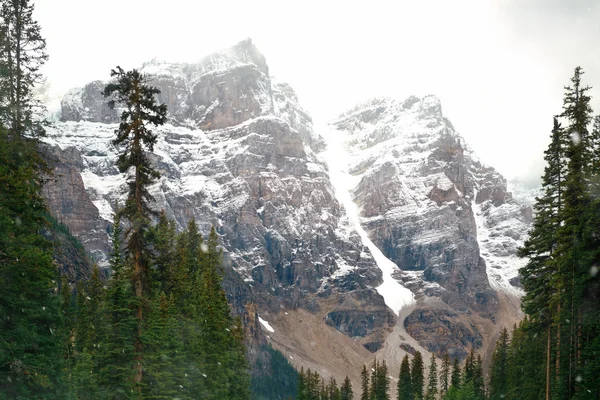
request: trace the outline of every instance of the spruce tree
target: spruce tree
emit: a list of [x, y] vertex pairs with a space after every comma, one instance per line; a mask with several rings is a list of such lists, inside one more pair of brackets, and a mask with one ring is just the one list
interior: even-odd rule
[[424, 368], [422, 355], [418, 350], [414, 356], [411, 366], [411, 374], [413, 394], [413, 398], [416, 400], [423, 400], [424, 378]]
[[450, 385], [450, 367], [451, 369], [450, 361], [450, 357], [448, 353], [449, 352], [445, 352], [442, 359], [442, 363], [440, 373], [440, 391], [442, 396], [447, 392]]
[[341, 394], [340, 398], [342, 399], [340, 400], [353, 400], [354, 396], [354, 395], [351, 382], [348, 376], [346, 376], [340, 390]]
[[370, 400], [370, 388], [369, 375], [367, 370], [366, 365], [363, 365], [363, 368], [361, 372], [361, 388], [362, 392], [360, 400]]
[[501, 333], [496, 345], [493, 355], [490, 371], [490, 375], [489, 394], [490, 400], [506, 399], [507, 389], [507, 378], [509, 338], [507, 329], [505, 328]]
[[62, 345], [57, 336], [57, 331], [60, 326], [59, 306], [60, 302], [56, 291], [58, 276], [52, 260], [52, 245], [41, 233], [46, 224], [46, 207], [40, 193], [42, 185], [41, 173], [45, 170], [45, 165], [37, 150], [37, 141], [25, 138], [17, 140], [0, 125], [0, 215], [0, 274], [2, 281], [0, 288], [0, 398], [32, 398], [43, 395], [50, 399], [56, 392], [58, 373], [62, 367]]
[[464, 383], [471, 382], [473, 381], [473, 378], [475, 374], [476, 360], [475, 352], [473, 346], [465, 360], [465, 364], [463, 372], [463, 379], [462, 379]]
[[485, 399], [485, 384], [483, 370], [483, 363], [480, 355], [478, 353], [476, 361], [474, 365], [473, 385], [474, 391], [477, 398], [483, 400]]
[[43, 127], [39, 120], [44, 107], [39, 101], [35, 99], [34, 86], [42, 82], [41, 68], [48, 58], [46, 51], [46, 40], [42, 37], [40, 25], [33, 18], [34, 7], [32, 2], [28, 0], [5, 0], [1, 2], [0, 13], [0, 118], [17, 138], [26, 134], [35, 136], [43, 134]]
[[564, 195], [565, 203], [563, 211], [564, 215], [564, 222], [558, 229], [557, 263], [558, 271], [555, 287], [558, 291], [560, 298], [560, 313], [558, 317], [561, 327], [561, 343], [564, 349], [560, 355], [558, 395], [573, 396], [576, 390], [575, 378], [578, 372], [580, 349], [580, 326], [581, 318], [578, 311], [581, 302], [583, 283], [588, 274], [589, 266], [586, 257], [585, 232], [590, 201], [589, 193], [587, 189], [590, 181], [586, 162], [592, 158], [588, 127], [591, 121], [590, 97], [587, 93], [591, 87], [583, 86], [581, 80], [584, 71], [578, 66], [571, 81], [573, 85], [565, 87], [565, 95], [561, 117], [567, 121], [566, 131], [571, 135], [572, 139], [567, 150], [568, 166]]
[[428, 381], [425, 398], [428, 400], [435, 400], [438, 392], [437, 385], [437, 365], [435, 355], [432, 353], [431, 361], [428, 378]]
[[110, 263], [112, 274], [107, 285], [104, 316], [106, 320], [107, 328], [97, 345], [98, 382], [100, 397], [119, 398], [127, 398], [134, 391], [141, 388], [132, 378], [132, 372], [136, 366], [135, 358], [136, 352], [134, 341], [138, 332], [138, 322], [135, 312], [137, 305], [131, 282], [132, 270], [130, 260], [124, 260], [122, 256], [122, 243], [120, 221], [118, 213], [113, 224], [112, 237], [112, 252]]
[[461, 371], [460, 364], [458, 358], [454, 358], [451, 376], [451, 386], [457, 388], [461, 387]]
[[397, 400], [413, 400], [413, 394], [411, 374], [410, 368], [410, 364], [408, 355], [405, 355], [402, 360], [399, 375], [397, 390]]
[[115, 132], [117, 136], [113, 143], [123, 149], [118, 158], [118, 166], [121, 173], [131, 173], [128, 179], [129, 192], [124, 208], [118, 213], [130, 223], [125, 233], [127, 258], [131, 264], [131, 278], [137, 303], [136, 317], [137, 321], [137, 329], [134, 341], [135, 355], [135, 367], [133, 379], [136, 385], [140, 385], [143, 377], [143, 356], [142, 339], [144, 320], [143, 313], [148, 300], [149, 285], [148, 280], [151, 259], [149, 238], [150, 218], [154, 213], [149, 204], [154, 200], [147, 189], [160, 175], [152, 166], [144, 150], [152, 151], [158, 137], [149, 129], [149, 125], [159, 126], [165, 124], [167, 111], [166, 105], [157, 105], [155, 96], [160, 93], [158, 89], [148, 85], [148, 78], [136, 70], [126, 72], [118, 66], [110, 75], [117, 80], [107, 85], [103, 93], [110, 98], [108, 104], [113, 109], [117, 103], [125, 108], [121, 115], [121, 123]]

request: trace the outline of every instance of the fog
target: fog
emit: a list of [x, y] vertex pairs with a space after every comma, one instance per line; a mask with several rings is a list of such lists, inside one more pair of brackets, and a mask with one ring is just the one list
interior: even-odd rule
[[[580, 65], [585, 69], [584, 83], [600, 88], [600, 2], [589, 0], [475, 0], [373, 1], [367, 2], [339, 1], [215, 1], [211, 2], [135, 0], [38, 0], [36, 14], [48, 43], [49, 61], [44, 70], [56, 95], [95, 79], [107, 79], [111, 68], [120, 65], [125, 68], [134, 68], [153, 58], [193, 62], [210, 52], [232, 45], [249, 36], [266, 57], [272, 75], [291, 84], [298, 94], [301, 104], [319, 121], [326, 121], [355, 104], [378, 95], [402, 99], [410, 95], [435, 94], [441, 99], [444, 113], [484, 162], [497, 168], [509, 179], [515, 178], [529, 184], [537, 184], [543, 169], [542, 156], [549, 139], [553, 115], [561, 113], [563, 88], [569, 81], [575, 66]], [[592, 90], [593, 107], [600, 112], [600, 92]]]

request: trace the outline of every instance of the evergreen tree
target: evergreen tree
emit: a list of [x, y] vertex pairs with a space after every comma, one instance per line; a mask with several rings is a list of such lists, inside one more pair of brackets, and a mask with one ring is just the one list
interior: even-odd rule
[[67, 399], [74, 398], [70, 395], [74, 392], [73, 372], [74, 362], [74, 354], [73, 337], [75, 325], [75, 310], [73, 309], [72, 294], [67, 278], [63, 275], [61, 278], [61, 283], [59, 288], [60, 298], [60, 312], [61, 322], [57, 337], [61, 344], [63, 349], [62, 357], [65, 361], [63, 368], [61, 379], [62, 392]]
[[560, 361], [558, 367], [558, 395], [572, 397], [575, 392], [577, 370], [579, 365], [581, 317], [578, 311], [581, 303], [583, 283], [588, 276], [589, 264], [584, 233], [588, 222], [587, 211], [591, 203], [588, 190], [589, 178], [588, 160], [592, 159], [588, 127], [591, 121], [590, 97], [587, 93], [591, 88], [582, 85], [581, 80], [584, 71], [578, 66], [571, 81], [573, 85], [565, 87], [565, 95], [561, 117], [567, 121], [566, 131], [570, 134], [572, 139], [567, 150], [568, 162], [564, 198], [564, 223], [558, 228], [557, 243], [557, 271], [554, 288], [558, 290], [558, 305], [560, 309], [558, 316], [559, 329], [561, 337]]
[[329, 400], [340, 400], [341, 398], [341, 392], [339, 388], [335, 379], [335, 378], [331, 377], [327, 386], [327, 394], [326, 398]]
[[473, 377], [473, 385], [475, 394], [478, 399], [485, 400], [485, 386], [483, 370], [483, 363], [480, 355], [478, 355], [473, 369], [474, 374]]
[[413, 400], [413, 394], [411, 374], [410, 367], [409, 359], [408, 355], [405, 355], [401, 363], [398, 382], [397, 391], [397, 400]]
[[354, 396], [354, 395], [351, 382], [348, 376], [347, 375], [341, 387], [340, 392], [340, 399], [343, 400], [353, 400]]
[[461, 371], [460, 364], [458, 358], [454, 358], [451, 376], [451, 386], [456, 388], [458, 389], [461, 385]]
[[442, 358], [442, 362], [440, 374], [440, 391], [442, 396], [447, 392], [450, 385], [450, 357], [447, 351]]
[[137, 305], [131, 282], [132, 267], [130, 261], [122, 259], [122, 243], [120, 221], [118, 213], [113, 224], [112, 237], [112, 255], [110, 261], [112, 273], [107, 285], [106, 302], [104, 316], [106, 320], [107, 328], [99, 343], [95, 344], [97, 351], [98, 384], [101, 397], [116, 398], [128, 398], [133, 391], [137, 389], [136, 384], [132, 379], [132, 372], [136, 365], [134, 358], [136, 351], [133, 340], [138, 332], [138, 323], [135, 312]]
[[176, 257], [176, 250], [175, 246], [176, 238], [176, 231], [174, 221], [168, 219], [163, 209], [160, 214], [157, 225], [152, 230], [152, 239], [154, 251], [153, 267], [151, 271], [151, 277], [150, 281], [153, 285], [152, 291], [160, 293], [171, 294], [174, 288], [182, 286], [175, 273]]
[[306, 400], [308, 399], [307, 386], [307, 379], [303, 366], [298, 376], [298, 387], [297, 400]]
[[0, 126], [0, 215], [0, 273], [2, 283], [0, 287], [0, 398], [13, 399], [45, 396], [49, 399], [54, 397], [58, 372], [62, 369], [62, 343], [55, 336], [60, 325], [59, 308], [60, 301], [56, 290], [58, 277], [52, 261], [52, 246], [41, 233], [46, 223], [44, 202], [40, 194], [42, 183], [41, 174], [46, 168], [37, 150], [37, 141], [29, 139], [16, 139]]
[[496, 345], [493, 355], [490, 371], [490, 381], [489, 388], [490, 400], [506, 399], [507, 389], [507, 382], [508, 352], [509, 342], [507, 329], [505, 328], [501, 333]]
[[42, 37], [40, 26], [33, 18], [34, 6], [29, 0], [5, 0], [1, 2], [0, 13], [0, 117], [13, 134], [18, 137], [27, 134], [39, 135], [43, 133], [43, 128], [39, 120], [43, 105], [34, 97], [34, 86], [42, 82], [41, 68], [48, 58], [46, 51], [46, 40]]
[[378, 379], [379, 365], [379, 361], [375, 358], [372, 365], [371, 370], [371, 380], [369, 392], [369, 399], [372, 400], [379, 400], [377, 399]]
[[465, 360], [465, 364], [463, 372], [464, 372], [462, 381], [465, 383], [469, 382], [473, 382], [474, 374], [475, 376], [476, 358], [474, 348], [472, 347], [469, 354], [468, 355]]
[[148, 300], [148, 279], [151, 255], [149, 239], [150, 217], [154, 214], [149, 205], [153, 199], [148, 190], [149, 186], [159, 177], [159, 173], [152, 166], [144, 151], [144, 146], [151, 152], [158, 137], [148, 128], [149, 123], [155, 126], [163, 125], [166, 121], [167, 105], [157, 105], [155, 97], [161, 91], [148, 85], [148, 79], [136, 70], [125, 72], [122, 68], [118, 67], [111, 71], [111, 76], [117, 81], [107, 85], [104, 91], [104, 95], [111, 98], [108, 103], [112, 109], [118, 103], [124, 106], [119, 127], [115, 132], [118, 137], [112, 142], [123, 149], [118, 159], [118, 166], [121, 173], [133, 171], [128, 181], [129, 191], [125, 206], [120, 212], [120, 216], [126, 218], [130, 225], [125, 233], [127, 257], [130, 261], [132, 269], [131, 277], [137, 303], [136, 317], [137, 321], [137, 329], [134, 341], [135, 355], [135, 367], [133, 379], [137, 386], [141, 384], [143, 376], [143, 351], [141, 339], [144, 321], [143, 312]]
[[437, 367], [435, 355], [432, 352], [431, 362], [429, 372], [427, 388], [425, 398], [428, 400], [435, 400], [438, 392], [437, 383]]
[[423, 400], [424, 378], [424, 368], [422, 355], [418, 350], [414, 356], [411, 366], [411, 374], [413, 394], [413, 398], [416, 400]]
[[147, 321], [147, 326], [144, 331], [145, 365], [144, 372], [145, 376], [142, 393], [144, 399], [189, 399], [194, 397], [188, 392], [189, 384], [185, 370], [184, 348], [173, 299], [166, 296], [163, 291], [157, 299], [153, 299], [150, 304]]
[[369, 375], [367, 369], [365, 365], [363, 365], [363, 368], [361, 372], [361, 387], [362, 391], [361, 398], [360, 400], [370, 400], [370, 390]]

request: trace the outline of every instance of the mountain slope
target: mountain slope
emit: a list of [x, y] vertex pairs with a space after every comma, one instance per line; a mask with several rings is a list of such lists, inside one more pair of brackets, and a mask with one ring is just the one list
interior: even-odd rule
[[[271, 78], [265, 58], [249, 40], [193, 64], [147, 63], [142, 69], [162, 91], [160, 99], [169, 105], [169, 124], [156, 130], [160, 138], [151, 157], [163, 176], [151, 189], [158, 209], [164, 209], [182, 228], [193, 216], [203, 232], [216, 225], [225, 250], [227, 275], [224, 284], [233, 309], [244, 314], [260, 339], [282, 350], [296, 366], [316, 368], [325, 376], [348, 374], [358, 380], [358, 364], [376, 355], [387, 357], [394, 375], [401, 355], [416, 348], [439, 353], [446, 350], [462, 358], [470, 346], [487, 347], [498, 327], [510, 321], [501, 315], [517, 312], [519, 292], [510, 282], [516, 272], [514, 252], [523, 239], [532, 215], [526, 204], [509, 193], [504, 178], [478, 160], [442, 113], [436, 97], [410, 98], [402, 102], [378, 98], [348, 111], [327, 127], [313, 127], [310, 116], [300, 106], [292, 88]], [[112, 145], [117, 114], [106, 108], [100, 93], [103, 83], [97, 81], [68, 93], [62, 101], [62, 121], [47, 131], [46, 145], [58, 159], [62, 178], [49, 183], [46, 193], [54, 214], [67, 224], [102, 265], [107, 265], [108, 229], [116, 204], [123, 204], [126, 187], [114, 164], [119, 150]], [[247, 303], [255, 303], [259, 312], [247, 312]]]

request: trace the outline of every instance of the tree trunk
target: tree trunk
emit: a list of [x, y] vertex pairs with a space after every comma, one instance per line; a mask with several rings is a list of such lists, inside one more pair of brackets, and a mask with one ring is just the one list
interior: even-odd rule
[[551, 387], [550, 383], [551, 377], [551, 366], [550, 368], [551, 362], [551, 328], [552, 324], [550, 322], [548, 325], [547, 341], [546, 358], [546, 395], [545, 400], [551, 400]]
[[[143, 242], [143, 231], [141, 226], [134, 220], [132, 239], [134, 247], [134, 269], [133, 273], [134, 281], [135, 295], [138, 301], [136, 313], [137, 323], [137, 336], [135, 341], [136, 361], [134, 377], [134, 381], [137, 385], [137, 390], [141, 392], [141, 384], [143, 377], [143, 348], [141, 340], [143, 321], [143, 279], [144, 269], [142, 256]], [[133, 123], [134, 142], [132, 148], [133, 153], [137, 151], [142, 152], [139, 125], [140, 112], [139, 101], [139, 82], [135, 82], [136, 106]], [[135, 200], [137, 212], [136, 214], [139, 218], [143, 213], [142, 200], [142, 187], [140, 165], [135, 165]]]

